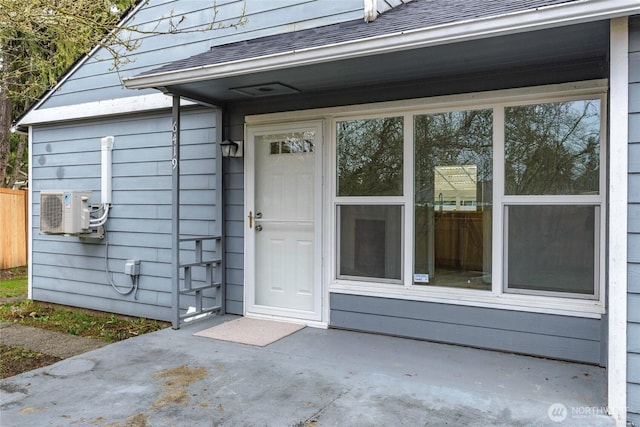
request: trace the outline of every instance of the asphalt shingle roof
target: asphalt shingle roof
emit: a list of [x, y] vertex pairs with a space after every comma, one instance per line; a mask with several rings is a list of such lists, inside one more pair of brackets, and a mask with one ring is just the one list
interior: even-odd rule
[[259, 57], [295, 50], [317, 47], [406, 31], [432, 27], [475, 19], [497, 16], [577, 1], [578, 0], [414, 0], [406, 4], [401, 5], [379, 16], [375, 21], [367, 23], [362, 20], [357, 20], [320, 27], [258, 38], [214, 47], [208, 51], [188, 58], [179, 60], [141, 74], [144, 75], [162, 73]]

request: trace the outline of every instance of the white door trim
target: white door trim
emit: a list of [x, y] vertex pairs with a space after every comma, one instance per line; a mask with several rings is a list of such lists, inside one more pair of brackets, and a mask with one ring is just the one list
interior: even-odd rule
[[[324, 124], [322, 120], [299, 122], [286, 122], [264, 125], [245, 125], [245, 167], [244, 186], [245, 190], [244, 211], [244, 247], [245, 251], [244, 264], [244, 295], [243, 314], [248, 317], [275, 319], [304, 324], [317, 327], [326, 327], [328, 323], [326, 316], [326, 290], [323, 284], [322, 276], [323, 266], [323, 236], [324, 224], [322, 207], [323, 195], [323, 182]], [[316, 255], [314, 261], [316, 267], [315, 282], [315, 298], [313, 315], [286, 309], [255, 305], [255, 263], [256, 249], [254, 228], [249, 228], [249, 213], [255, 214], [254, 200], [256, 195], [254, 186], [255, 178], [255, 147], [254, 140], [257, 135], [263, 134], [298, 131], [316, 129], [315, 151], [315, 183], [314, 192], [315, 208], [314, 212], [315, 218], [314, 246]]]

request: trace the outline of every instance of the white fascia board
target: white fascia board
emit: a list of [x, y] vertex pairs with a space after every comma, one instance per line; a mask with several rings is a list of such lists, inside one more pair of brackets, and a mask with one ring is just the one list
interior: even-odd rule
[[491, 17], [456, 22], [449, 24], [401, 32], [305, 49], [287, 51], [282, 53], [172, 71], [125, 78], [123, 82], [127, 88], [138, 89], [171, 85], [217, 78], [222, 78], [315, 64], [399, 51], [504, 35], [632, 15], [640, 12], [640, 2], [636, 0], [583, 0], [563, 4]]
[[[26, 114], [16, 125], [17, 127], [48, 123], [67, 121], [140, 112], [172, 108], [172, 97], [161, 93], [154, 94], [112, 99], [65, 106], [42, 109], [35, 109]], [[181, 99], [181, 106], [195, 105], [195, 102]]]

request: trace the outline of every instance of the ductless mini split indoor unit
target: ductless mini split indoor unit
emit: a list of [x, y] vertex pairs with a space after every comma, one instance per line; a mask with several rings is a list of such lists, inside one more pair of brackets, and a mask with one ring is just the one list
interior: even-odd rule
[[58, 191], [40, 191], [40, 231], [45, 234], [62, 235], [79, 235], [91, 233], [89, 200], [93, 192], [80, 190]]

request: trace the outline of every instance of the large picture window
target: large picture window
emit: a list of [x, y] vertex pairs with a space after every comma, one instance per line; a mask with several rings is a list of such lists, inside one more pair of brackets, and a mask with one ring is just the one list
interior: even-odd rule
[[544, 310], [553, 297], [557, 308], [569, 305], [585, 311], [602, 309], [605, 217], [603, 119], [606, 95], [598, 86], [587, 92], [572, 85], [553, 86], [548, 97], [531, 90], [512, 90], [503, 98], [493, 92], [486, 103], [473, 97], [465, 109], [462, 96], [437, 99], [438, 107], [432, 107], [429, 100], [411, 102], [415, 106], [400, 113], [347, 117], [334, 120], [334, 149], [335, 179], [332, 196], [335, 231], [332, 289], [395, 297], [480, 301], [485, 304], [525, 306], [530, 303]]
[[415, 164], [414, 205], [414, 259], [415, 283], [420, 284], [490, 290], [491, 286], [492, 174], [493, 168], [492, 141], [493, 117], [492, 110], [475, 110], [419, 115], [414, 116], [414, 160]]

